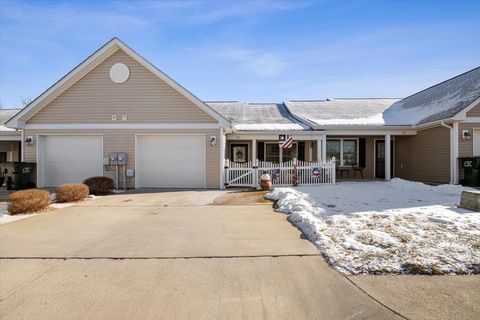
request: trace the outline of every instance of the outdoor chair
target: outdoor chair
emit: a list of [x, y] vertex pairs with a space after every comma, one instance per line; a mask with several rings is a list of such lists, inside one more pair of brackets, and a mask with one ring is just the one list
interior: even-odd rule
[[361, 166], [360, 167], [358, 163], [354, 163], [353, 165], [352, 163], [352, 167], [354, 172], [353, 178], [357, 178], [356, 177], [357, 172], [359, 172], [362, 179], [364, 178], [363, 171], [365, 168]]
[[347, 178], [349, 178], [349, 168], [345, 167], [338, 166], [338, 162], [335, 163], [337, 175], [338, 178], [343, 178], [343, 174], [345, 173], [347, 174]]

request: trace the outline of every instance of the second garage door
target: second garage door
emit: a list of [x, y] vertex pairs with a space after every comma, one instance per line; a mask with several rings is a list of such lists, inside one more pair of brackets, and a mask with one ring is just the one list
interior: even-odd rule
[[39, 137], [39, 186], [54, 187], [67, 183], [78, 183], [89, 177], [103, 175], [103, 163], [102, 136], [94, 135], [49, 135]]
[[156, 188], [205, 188], [205, 136], [202, 134], [194, 134], [174, 135], [167, 134], [163, 135], [137, 135], [137, 187]]

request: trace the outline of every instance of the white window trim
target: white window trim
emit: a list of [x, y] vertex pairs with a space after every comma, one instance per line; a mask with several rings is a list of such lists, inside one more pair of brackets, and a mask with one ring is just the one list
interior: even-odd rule
[[330, 141], [340, 141], [340, 167], [354, 167], [351, 165], [344, 165], [343, 152], [343, 141], [345, 140], [349, 141], [354, 140], [357, 142], [356, 145], [356, 163], [359, 164], [359, 138], [327, 138], [327, 144], [329, 140]]
[[[266, 150], [267, 144], [275, 144], [279, 146], [279, 162], [282, 163], [283, 161], [283, 148], [280, 147], [279, 142], [274, 142], [268, 141], [270, 142], [265, 141], [264, 144], [264, 157], [266, 162], [268, 162], [267, 157], [267, 152]], [[297, 146], [296, 149], [295, 159], [298, 159], [298, 142], [293, 142], [292, 148], [294, 144], [295, 145]]]

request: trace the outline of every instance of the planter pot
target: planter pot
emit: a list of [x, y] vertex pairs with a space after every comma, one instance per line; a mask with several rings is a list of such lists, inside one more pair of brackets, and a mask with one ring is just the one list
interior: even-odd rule
[[270, 191], [272, 188], [272, 181], [270, 180], [261, 180], [260, 182], [261, 190], [264, 191]]

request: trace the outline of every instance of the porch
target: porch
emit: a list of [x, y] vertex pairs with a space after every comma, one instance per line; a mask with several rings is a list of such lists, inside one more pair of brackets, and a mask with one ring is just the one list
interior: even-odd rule
[[319, 164], [326, 161], [335, 160], [335, 166], [336, 180], [383, 179], [388, 180], [395, 176], [395, 139], [393, 135], [387, 134], [354, 135], [324, 134], [317, 132], [310, 134], [304, 132], [297, 134], [293, 133], [294, 143], [290, 149], [283, 149], [279, 146], [278, 134], [260, 134], [256, 135], [237, 134], [227, 136], [225, 152], [225, 158], [238, 165], [250, 163], [257, 161], [281, 165], [295, 160], [305, 163]]

